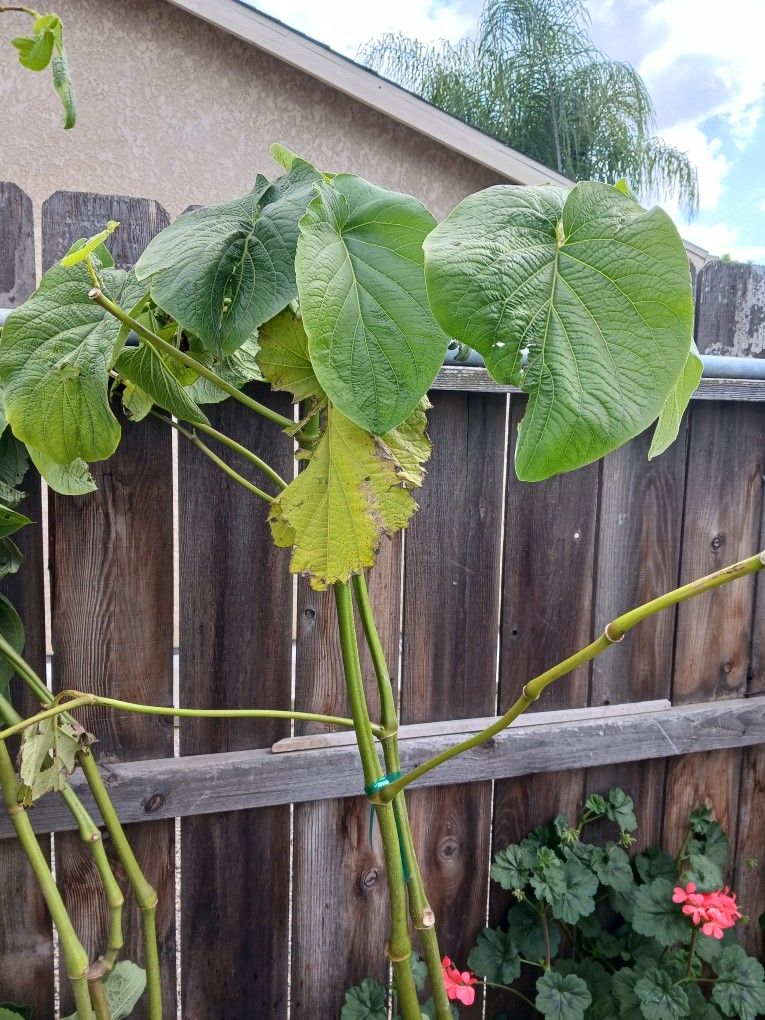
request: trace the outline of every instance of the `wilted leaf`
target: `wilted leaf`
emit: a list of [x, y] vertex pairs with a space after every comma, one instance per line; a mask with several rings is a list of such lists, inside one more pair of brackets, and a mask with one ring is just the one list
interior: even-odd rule
[[89, 734], [78, 724], [58, 715], [38, 722], [23, 731], [19, 760], [19, 773], [23, 785], [19, 795], [28, 807], [45, 794], [52, 791], [60, 792], [65, 786], [76, 765], [76, 755], [82, 748], [90, 746], [95, 738]]

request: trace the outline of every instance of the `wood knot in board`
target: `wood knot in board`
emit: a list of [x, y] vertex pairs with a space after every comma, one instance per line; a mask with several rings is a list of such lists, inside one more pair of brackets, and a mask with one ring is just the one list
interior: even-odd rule
[[363, 892], [367, 892], [373, 888], [377, 883], [379, 879], [379, 870], [375, 867], [363, 870], [360, 879], [360, 885]]
[[166, 799], [164, 795], [160, 793], [156, 793], [147, 798], [143, 805], [144, 811], [148, 814], [155, 813], [163, 807], [166, 802]]

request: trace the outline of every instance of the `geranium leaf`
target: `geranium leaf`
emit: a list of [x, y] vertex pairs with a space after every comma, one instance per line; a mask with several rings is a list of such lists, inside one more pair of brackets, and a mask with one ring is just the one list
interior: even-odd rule
[[416, 506], [410, 494], [401, 484], [394, 459], [383, 445], [348, 419], [336, 408], [330, 406], [326, 428], [308, 464], [278, 497], [272, 506], [269, 517], [275, 543], [281, 547], [294, 547], [290, 568], [293, 572], [306, 574], [314, 588], [321, 590], [336, 582], [345, 582], [351, 576], [373, 565], [377, 548], [383, 533], [392, 534], [405, 527]]
[[585, 982], [592, 997], [592, 1001], [596, 1002], [608, 995], [611, 987], [611, 977], [604, 967], [595, 960], [585, 958], [577, 961], [570, 959], [563, 959], [555, 962], [553, 968], [555, 972], [562, 975], [575, 974]]
[[535, 857], [525, 848], [518, 845], [511, 845], [498, 852], [492, 865], [490, 871], [491, 878], [497, 882], [502, 888], [510, 891], [523, 889], [529, 881], [533, 869], [535, 865]]
[[718, 821], [710, 821], [706, 827], [704, 833], [700, 838], [691, 840], [689, 844], [689, 854], [703, 854], [711, 860], [721, 868], [725, 865], [728, 857], [729, 847], [729, 838]]
[[677, 867], [673, 857], [655, 847], [637, 855], [635, 859], [635, 866], [642, 881], [647, 884], [655, 878], [661, 877], [669, 879], [674, 883], [677, 879]]
[[249, 194], [237, 200], [183, 214], [152, 240], [134, 267], [139, 280], [149, 281], [152, 299], [188, 331], [198, 337], [207, 350], [219, 356], [232, 353], [254, 335], [256, 329], [281, 311], [296, 295], [294, 264], [299, 222], [321, 175], [299, 160], [289, 173], [271, 183], [260, 176]]
[[598, 881], [595, 875], [587, 868], [575, 859], [571, 858], [565, 862], [563, 867], [564, 879], [564, 889], [552, 902], [552, 908], [553, 916], [567, 923], [576, 923], [580, 917], [591, 914], [595, 909], [594, 897], [598, 887]]
[[323, 399], [324, 393], [316, 377], [308, 352], [308, 341], [302, 321], [291, 309], [288, 308], [262, 326], [258, 335], [259, 350], [257, 356], [257, 363], [266, 380], [277, 390], [291, 391], [296, 402], [312, 398]]
[[532, 482], [595, 461], [639, 434], [658, 417], [685, 364], [691, 343], [693, 311], [689, 263], [683, 243], [669, 217], [659, 209], [643, 210], [632, 198], [605, 184], [582, 182], [569, 190], [557, 187], [497, 186], [466, 198], [425, 241], [427, 288], [436, 317], [447, 332], [482, 353], [489, 372], [500, 382], [519, 384], [531, 397], [519, 430], [514, 462], [519, 479]]
[[371, 979], [367, 978], [359, 985], [353, 987], [346, 992], [345, 999], [341, 1012], [341, 1020], [387, 1020], [388, 1015], [386, 990], [379, 984]]
[[418, 991], [423, 992], [427, 980], [427, 967], [424, 961], [414, 952], [411, 953], [411, 966], [413, 978]]
[[598, 879], [604, 885], [625, 892], [631, 889], [635, 883], [629, 858], [624, 850], [615, 846], [606, 848], [599, 848], [592, 858], [590, 864]]
[[645, 972], [635, 983], [634, 990], [640, 1004], [640, 1008], [646, 1020], [680, 1020], [690, 1014], [690, 1007], [687, 994], [681, 986], [675, 984], [671, 976], [665, 971], [655, 968]]
[[658, 878], [645, 885], [639, 887], [635, 895], [635, 906], [632, 923], [636, 932], [653, 938], [666, 948], [678, 942], [687, 942], [690, 936], [690, 923], [682, 914], [679, 907], [672, 902], [674, 883], [664, 878]]
[[510, 984], [517, 979], [521, 971], [521, 964], [519, 951], [512, 934], [498, 928], [486, 928], [479, 934], [477, 942], [468, 956], [468, 965], [478, 976], [495, 983]]
[[[83, 264], [67, 268], [57, 265], [46, 273], [34, 295], [7, 318], [0, 347], [0, 379], [5, 383], [5, 410], [14, 435], [58, 463], [66, 465], [79, 458], [88, 462], [106, 459], [113, 453], [120, 439], [120, 427], [108, 404], [108, 375], [120, 322], [87, 297], [92, 282]], [[108, 269], [101, 272], [103, 292], [117, 303], [131, 308], [137, 297], [134, 277], [120, 270]]]
[[29, 806], [45, 794], [53, 791], [60, 792], [66, 785], [69, 777], [75, 769], [77, 752], [91, 745], [95, 738], [89, 734], [78, 724], [58, 715], [38, 722], [23, 731], [19, 759], [19, 773], [22, 783], [21, 796], [25, 805]]
[[690, 882], [694, 882], [699, 892], [710, 892], [721, 888], [723, 884], [721, 868], [714, 860], [704, 854], [694, 853], [688, 857], [681, 879], [681, 884], [685, 886]]
[[[537, 961], [546, 958], [547, 946], [544, 929], [539, 910], [526, 899], [512, 906], [508, 912], [508, 922], [509, 930], [518, 948], [520, 955], [530, 960]], [[548, 923], [548, 930], [549, 948], [551, 956], [556, 956], [560, 944], [561, 934], [557, 925]]]
[[657, 422], [648, 455], [649, 460], [663, 453], [677, 438], [682, 420], [692, 395], [698, 387], [703, 371], [703, 363], [700, 358], [694, 341], [682, 371], [669, 394]]
[[156, 404], [181, 420], [194, 424], [209, 424], [208, 419], [166, 366], [162, 357], [147, 343], [142, 342], [136, 347], [126, 347], [118, 357], [114, 367], [117, 372], [151, 397]]
[[0, 1005], [0, 1020], [18, 1020], [19, 1016], [25, 1020], [33, 1020], [33, 1012], [31, 1007], [17, 1004], [10, 1002], [2, 1002]]
[[617, 824], [622, 831], [631, 832], [637, 828], [637, 822], [634, 810], [633, 800], [619, 788], [613, 788], [609, 792], [605, 813], [607, 818]]
[[[25, 640], [24, 629], [22, 621], [13, 605], [4, 595], [0, 594], [0, 634], [13, 648], [16, 652], [21, 653], [23, 649]], [[0, 660], [0, 695], [9, 698], [9, 685], [15, 671], [4, 656]]]
[[723, 951], [718, 968], [718, 976], [712, 991], [712, 998], [725, 1016], [731, 1017], [735, 1016], [745, 1020], [756, 1020], [765, 1013], [765, 972], [761, 963], [746, 954], [740, 946], [734, 944]]
[[436, 223], [431, 215], [416, 199], [380, 188], [350, 174], [340, 174], [318, 186], [318, 193], [301, 221], [296, 263], [296, 273], [304, 326], [308, 336], [310, 357], [318, 380], [331, 401], [351, 420], [374, 435], [384, 435], [405, 420], [424, 396], [442, 364], [449, 339], [433, 318], [424, 286], [422, 243]]
[[585, 1011], [591, 1003], [592, 997], [584, 980], [573, 974], [564, 975], [551, 970], [538, 979], [536, 985], [537, 993], [534, 1005], [547, 1020], [583, 1020]]
[[49, 486], [55, 491], [64, 495], [82, 495], [95, 491], [97, 487], [85, 461], [79, 459], [68, 464], [59, 464], [35, 448], [27, 446], [30, 458], [40, 474]]

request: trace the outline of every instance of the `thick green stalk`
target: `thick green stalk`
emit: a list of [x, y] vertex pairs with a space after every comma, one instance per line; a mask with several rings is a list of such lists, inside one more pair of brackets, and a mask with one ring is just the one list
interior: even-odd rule
[[[13, 724], [0, 732], [1, 742], [46, 719], [65, 714], [84, 706], [100, 706], [131, 713], [155, 716], [186, 718], [229, 719], [247, 718], [292, 719], [348, 728], [354, 728], [354, 720], [347, 718], [288, 710], [252, 709], [197, 709], [144, 705], [72, 690], [60, 692], [54, 699], [46, 687], [46, 701], [51, 707]], [[383, 726], [370, 724], [372, 735], [379, 737], [383, 735]], [[59, 700], [65, 697], [73, 699], [65, 702]]]
[[243, 393], [216, 373], [152, 332], [104, 295], [100, 288], [93, 288], [89, 293], [88, 297], [126, 325], [155, 349], [159, 353], [171, 358], [190, 368], [251, 410], [285, 429], [293, 430], [294, 422]]
[[149, 1020], [162, 1020], [161, 986], [156, 928], [156, 911], [158, 899], [156, 892], [145, 877], [134, 855], [101, 777], [98, 766], [89, 749], [83, 749], [78, 755], [86, 780], [109, 833], [113, 845], [138, 903], [141, 915], [141, 925], [144, 953], [144, 965], [147, 977], [148, 1009]]
[[[411, 941], [409, 935], [407, 912], [407, 897], [396, 822], [392, 808], [387, 805], [377, 810], [377, 814], [385, 857], [391, 915], [391, 933], [387, 949], [392, 966], [398, 999], [404, 1020], [420, 1020], [421, 1014], [411, 968]], [[375, 747], [365, 699], [350, 587], [346, 584], [336, 584], [334, 588], [338, 619], [339, 633], [346, 684], [366, 786], [384, 778]]]
[[[124, 904], [124, 897], [109, 863], [103, 844], [100, 831], [73, 789], [67, 785], [61, 792], [61, 796], [76, 822], [80, 837], [91, 853], [103, 887], [109, 913], [109, 926], [106, 952], [98, 963], [89, 968], [90, 975], [97, 966], [103, 976], [112, 970], [123, 945], [122, 916]], [[8, 700], [0, 694], [0, 716], [6, 724], [15, 725], [23, 721]]]
[[[428, 900], [417, 858], [405, 800], [405, 793], [400, 793], [392, 802], [403, 851], [410, 872], [409, 895], [409, 910], [414, 927], [419, 933], [432, 990], [437, 1020], [451, 1020], [451, 1012], [444, 982], [434, 913]], [[400, 772], [397, 707], [384, 650], [379, 636], [364, 575], [354, 575], [352, 583], [360, 618], [377, 680], [381, 709], [381, 722], [386, 735], [381, 738], [387, 774]]]
[[18, 801], [19, 788], [8, 749], [4, 743], [0, 745], [0, 786], [4, 803], [21, 846], [29, 862], [42, 893], [58, 934], [67, 974], [72, 986], [78, 1013], [82, 1020], [89, 1020], [93, 1017], [87, 979], [88, 956], [75, 931], [44, 855], [35, 836], [27, 812]]
[[602, 635], [587, 646], [528, 682], [523, 688], [521, 696], [502, 717], [476, 735], [449, 748], [420, 765], [398, 780], [385, 787], [372, 799], [374, 803], [388, 803], [404, 788], [448, 760], [487, 741], [507, 727], [538, 699], [548, 685], [599, 655], [612, 645], [621, 641], [629, 630], [647, 618], [667, 608], [765, 568], [765, 551], [755, 555], [668, 592], [618, 617], [607, 625]]

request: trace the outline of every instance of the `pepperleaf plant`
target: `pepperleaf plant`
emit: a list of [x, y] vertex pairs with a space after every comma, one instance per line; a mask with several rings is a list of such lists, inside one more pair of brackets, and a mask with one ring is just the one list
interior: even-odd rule
[[[430, 452], [427, 395], [450, 343], [479, 350], [495, 380], [518, 384], [530, 397], [514, 454], [518, 478], [535, 481], [591, 463], [658, 422], [652, 455], [671, 443], [699, 375], [692, 336], [691, 278], [683, 244], [669, 218], [658, 209], [643, 210], [623, 188], [585, 182], [569, 188], [499, 186], [467, 198], [439, 225], [419, 201], [345, 173], [324, 173], [280, 145], [273, 152], [286, 171], [273, 181], [258, 175], [248, 195], [182, 216], [152, 240], [130, 273], [115, 268], [107, 247], [114, 224], [75, 245], [62, 262], [48, 270], [31, 299], [8, 316], [0, 338], [0, 384], [8, 426], [0, 435], [0, 572], [19, 565], [9, 535], [27, 520], [16, 508], [27, 454], [49, 485], [62, 494], [84, 495], [95, 488], [89, 465], [112, 456], [123, 434], [116, 404], [135, 428], [150, 414], [176, 430], [253, 496], [267, 502], [273, 541], [292, 550], [290, 567], [319, 590], [333, 588], [351, 719], [248, 707], [239, 715], [295, 717], [354, 728], [366, 792], [382, 833], [392, 922], [387, 947], [395, 982], [394, 1017], [452, 1020], [434, 921], [414, 849], [403, 790], [415, 779], [508, 726], [553, 681], [603, 651], [649, 614], [763, 568], [761, 553], [622, 615], [586, 648], [527, 683], [514, 707], [484, 730], [401, 775], [396, 702], [365, 584], [381, 541], [408, 526]], [[544, 1016], [591, 1020], [626, 999], [630, 1010], [681, 1011], [695, 990], [676, 991], [675, 958], [690, 951], [681, 907], [664, 901], [672, 880], [661, 857], [631, 864], [625, 852], [636, 820], [630, 798], [614, 790], [607, 798], [589, 798], [574, 827], [562, 819], [499, 854], [491, 875], [516, 896], [509, 927], [484, 931], [470, 960], [485, 978], [512, 983], [526, 960], [544, 961], [536, 1002]], [[80, 1017], [105, 1016], [122, 939], [117, 887], [92, 822], [67, 779], [80, 764], [140, 907], [150, 1020], [162, 1015], [154, 894], [138, 866], [74, 713], [89, 704], [139, 713], [206, 715], [210, 711], [143, 706], [73, 690], [54, 697], [19, 653], [21, 636], [10, 609], [0, 606], [1, 686], [15, 669], [45, 707], [25, 721], [0, 697], [0, 788], [54, 918]], [[46, 863], [40, 860], [25, 807], [47, 792], [59, 793], [78, 820], [111, 905], [109, 946], [95, 976]], [[278, 426], [302, 470], [284, 480], [261, 457], [212, 426], [202, 406], [228, 397]], [[710, 883], [719, 874], [722, 840], [711, 819], [698, 818], [679, 862], [688, 876]], [[748, 1015], [760, 996], [756, 968], [735, 968], [727, 947], [719, 961], [726, 975], [716, 1002], [726, 1015]], [[388, 1016], [386, 994], [366, 982], [345, 1001], [344, 1018]], [[299, 408], [293, 420], [263, 405], [245, 387], [256, 379], [291, 393]], [[373, 663], [381, 708], [380, 723], [369, 718], [355, 612]], [[619, 841], [600, 849], [581, 843], [581, 828], [595, 817], [607, 817], [619, 829]], [[54, 23], [38, 24], [22, 55], [36, 65], [61, 41]], [[422, 967], [412, 965], [410, 921], [420, 934], [432, 998], [421, 1005]], [[564, 936], [598, 948], [586, 959], [552, 962]], [[591, 921], [604, 900], [625, 918], [625, 929], [598, 931]], [[218, 456], [208, 443], [224, 445], [264, 479], [262, 488]], [[475, 994], [458, 969], [450, 968], [451, 991], [467, 1002]], [[4, 740], [24, 732], [18, 780]], [[671, 949], [669, 989], [651, 946]], [[628, 959], [636, 961], [611, 978], [600, 960]]]

